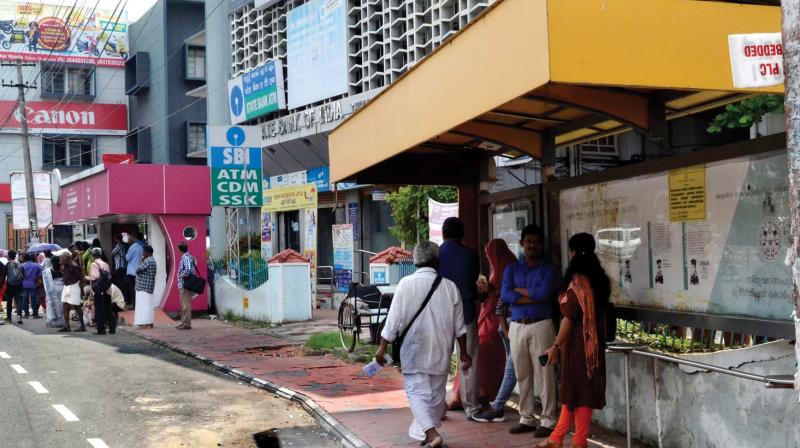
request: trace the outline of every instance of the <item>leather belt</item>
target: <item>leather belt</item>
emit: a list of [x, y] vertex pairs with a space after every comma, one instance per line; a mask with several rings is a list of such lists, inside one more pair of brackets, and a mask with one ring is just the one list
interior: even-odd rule
[[550, 319], [548, 318], [527, 318], [525, 319], [521, 319], [515, 320], [512, 322], [519, 324], [525, 325], [529, 324], [533, 324]]

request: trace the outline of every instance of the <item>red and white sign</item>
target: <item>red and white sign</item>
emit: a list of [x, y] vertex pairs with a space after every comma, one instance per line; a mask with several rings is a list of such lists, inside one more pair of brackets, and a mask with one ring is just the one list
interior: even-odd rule
[[42, 50], [41, 53], [18, 52], [0, 51], [0, 61], [15, 61], [19, 60], [25, 63], [35, 63], [45, 61], [56, 64], [94, 65], [99, 67], [118, 68], [124, 68], [125, 64], [125, 60], [118, 58], [99, 58], [92, 56], [82, 56], [66, 55], [55, 53], [53, 54], [49, 51]]
[[102, 154], [102, 162], [104, 165], [113, 164], [131, 164], [135, 163], [133, 154]]
[[458, 217], [458, 203], [440, 203], [428, 197], [428, 204], [429, 240], [437, 244], [441, 245], [443, 241], [442, 227], [445, 220], [451, 217]]
[[783, 60], [783, 47], [780, 33], [759, 33], [755, 34], [741, 34], [728, 36], [734, 88], [750, 88], [780, 85], [784, 83]]
[[[127, 106], [123, 104], [67, 103], [32, 101], [26, 103], [26, 109], [29, 129], [41, 131], [45, 133], [96, 135], [127, 135]], [[21, 126], [21, 118], [16, 101], [0, 101], [0, 118], [4, 119], [8, 117], [0, 132], [18, 132]]]

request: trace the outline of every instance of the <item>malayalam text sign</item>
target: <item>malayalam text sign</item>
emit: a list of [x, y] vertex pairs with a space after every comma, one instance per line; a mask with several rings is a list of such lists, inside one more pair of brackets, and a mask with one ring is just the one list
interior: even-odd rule
[[728, 36], [734, 88], [740, 88], [765, 87], [783, 84], [784, 80], [783, 65], [783, 51], [781, 33], [757, 33], [753, 34], [740, 34]]
[[697, 221], [706, 220], [706, 172], [704, 166], [697, 166], [684, 169], [671, 171], [668, 176], [669, 190], [669, 208], [670, 222]]
[[278, 212], [308, 208], [317, 208], [317, 192], [316, 185], [312, 184], [301, 184], [273, 188], [264, 191], [264, 197], [262, 210], [270, 212]]
[[236, 124], [286, 108], [283, 74], [283, 69], [280, 60], [268, 62], [229, 81], [228, 86], [229, 108], [231, 123]]
[[263, 204], [262, 191], [262, 159], [259, 128], [244, 126], [208, 126], [207, 132], [209, 145], [208, 154], [208, 161], [211, 169], [212, 199], [212, 206], [239, 207], [259, 207]]

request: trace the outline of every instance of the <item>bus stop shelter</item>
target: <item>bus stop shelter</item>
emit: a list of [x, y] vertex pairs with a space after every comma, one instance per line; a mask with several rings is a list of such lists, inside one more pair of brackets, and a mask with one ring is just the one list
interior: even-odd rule
[[588, 2], [581, 0], [500, 0], [334, 130], [330, 136], [331, 181], [394, 184], [448, 184], [460, 187], [460, 215], [465, 221], [469, 243], [476, 246], [478, 230], [477, 202], [479, 181], [486, 179], [492, 156], [529, 156], [542, 161], [544, 182], [554, 174], [556, 146], [576, 144], [633, 130], [656, 142], [668, 138], [667, 122], [735, 102], [755, 94], [783, 92], [783, 86], [745, 90], [733, 88], [727, 36], [734, 34], [780, 32], [780, 8], [707, 1], [673, 0], [611, 0]]
[[[207, 264], [206, 249], [207, 218], [211, 213], [209, 168], [205, 166], [154, 165], [136, 164], [113, 164], [98, 166], [65, 179], [54, 187], [53, 220], [54, 224], [94, 223], [98, 226], [101, 243], [108, 254], [113, 246], [112, 224], [127, 224], [136, 228], [139, 224], [147, 223], [147, 243], [153, 246], [158, 268], [154, 306], [168, 312], [180, 311], [180, 299], [177, 287], [176, 268], [179, 257], [178, 244], [184, 242], [188, 245], [189, 251], [197, 260], [198, 271], [205, 273]], [[208, 310], [207, 291], [193, 301], [193, 311]]]

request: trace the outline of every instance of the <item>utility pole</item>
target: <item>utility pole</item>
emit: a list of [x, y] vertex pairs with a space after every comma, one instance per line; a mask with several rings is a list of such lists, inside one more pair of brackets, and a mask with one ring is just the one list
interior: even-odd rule
[[[790, 257], [792, 264], [794, 303], [795, 301], [795, 325], [796, 341], [800, 341], [800, 283], [800, 103], [800, 38], [800, 0], [783, 0], [781, 4], [782, 12], [782, 29], [784, 72], [786, 128], [789, 174], [789, 191], [792, 246]], [[800, 369], [795, 374], [795, 389], [800, 389]], [[800, 349], [796, 348], [796, 359], [800, 364]]]
[[36, 86], [25, 83], [23, 79], [22, 66], [35, 66], [35, 64], [29, 63], [23, 63], [20, 59], [14, 63], [2, 63], [2, 66], [16, 66], [17, 78], [17, 83], [2, 83], [2, 87], [16, 87], [18, 90], [18, 108], [21, 125], [21, 133], [23, 145], [23, 155], [26, 186], [28, 217], [30, 228], [30, 242], [34, 244], [39, 243], [38, 223], [35, 204], [35, 196], [33, 186], [33, 178], [28, 129], [28, 121], [26, 111], [25, 89], [36, 88]]

